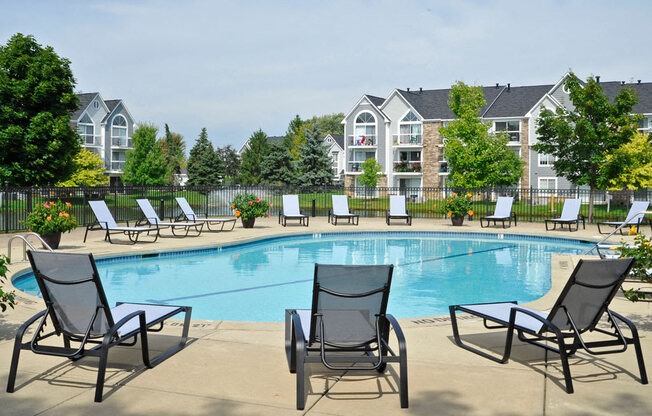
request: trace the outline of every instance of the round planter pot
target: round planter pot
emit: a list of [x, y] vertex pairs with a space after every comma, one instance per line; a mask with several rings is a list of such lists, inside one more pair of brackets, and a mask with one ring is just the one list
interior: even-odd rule
[[464, 217], [462, 216], [454, 216], [456, 217], [451, 217], [452, 225], [455, 226], [461, 226], [463, 225]]
[[[53, 249], [57, 249], [59, 246], [61, 238], [62, 232], [52, 232], [54, 233], [40, 234], [40, 235], [43, 240]], [[43, 246], [44, 250], [47, 247]]]
[[242, 221], [243, 228], [252, 228], [254, 227], [255, 219], [257, 218], [253, 217], [251, 218], [246, 219], [248, 220], [241, 219]]

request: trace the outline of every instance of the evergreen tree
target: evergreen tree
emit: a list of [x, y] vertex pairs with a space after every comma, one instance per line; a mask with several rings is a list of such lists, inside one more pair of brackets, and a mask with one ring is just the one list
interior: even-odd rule
[[294, 167], [294, 160], [291, 155], [289, 150], [283, 142], [274, 142], [269, 145], [269, 153], [263, 160], [261, 164], [261, 171], [264, 182], [273, 185], [292, 185], [295, 183], [296, 175]]
[[[185, 143], [182, 135], [177, 133], [171, 132], [167, 123], [165, 125], [165, 135], [162, 140], [162, 148], [165, 156], [168, 162], [170, 173], [172, 175], [181, 173], [181, 169], [186, 166], [185, 153]], [[172, 177], [170, 182], [174, 182], [174, 177]]]
[[328, 154], [328, 150], [323, 144], [322, 136], [319, 130], [316, 126], [312, 126], [306, 132], [306, 141], [304, 145], [300, 147], [298, 166], [298, 181], [303, 186], [315, 186], [328, 185], [332, 184], [333, 175], [332, 164], [332, 159]]
[[224, 174], [224, 167], [222, 162], [214, 150], [212, 145], [207, 136], [207, 132], [206, 128], [202, 128], [201, 132], [195, 144], [190, 151], [190, 156], [188, 160], [187, 168], [189, 180], [187, 185], [196, 186], [216, 186], [220, 184], [220, 179]]
[[260, 129], [253, 133], [249, 140], [249, 146], [242, 155], [242, 162], [240, 166], [240, 173], [239, 175], [241, 183], [245, 185], [255, 185], [261, 183], [262, 177], [261, 166], [263, 159], [267, 156], [269, 149], [267, 142], [267, 135]]
[[168, 184], [169, 176], [169, 171], [168, 162], [163, 153], [161, 142], [156, 139], [156, 135], [158, 130], [154, 125], [145, 123], [138, 126], [134, 132], [132, 139], [133, 139], [134, 150], [127, 152], [126, 159], [123, 169], [124, 173], [122, 179], [125, 183], [139, 185], [159, 186]]
[[290, 122], [284, 139], [284, 143], [289, 150], [292, 156], [297, 161], [299, 157], [299, 149], [305, 142], [305, 131], [304, 123], [297, 114]]
[[77, 109], [78, 102], [74, 92], [75, 81], [70, 66], [70, 61], [57, 55], [52, 47], [43, 47], [37, 43], [33, 36], [25, 36], [19, 33], [11, 37], [5, 46], [0, 46], [0, 183], [18, 186], [45, 185], [68, 179], [75, 169], [73, 159], [80, 149], [80, 138], [70, 125], [70, 114]]
[[222, 147], [218, 147], [216, 150], [217, 155], [223, 163], [226, 177], [234, 178], [238, 176], [239, 169], [241, 162], [240, 157], [235, 149], [230, 145]]

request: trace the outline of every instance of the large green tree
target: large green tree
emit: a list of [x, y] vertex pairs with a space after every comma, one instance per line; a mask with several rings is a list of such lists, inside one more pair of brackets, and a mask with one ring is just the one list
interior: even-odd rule
[[80, 138], [70, 125], [70, 114], [77, 109], [78, 102], [74, 92], [75, 81], [67, 59], [59, 57], [50, 46], [43, 47], [31, 36], [25, 36], [19, 33], [11, 37], [5, 46], [0, 46], [0, 183], [6, 182], [16, 186], [53, 184], [59, 181], [68, 179], [75, 169], [73, 159], [80, 149]]
[[593, 216], [594, 194], [601, 180], [601, 169], [607, 160], [607, 156], [629, 141], [637, 129], [640, 116], [631, 113], [638, 100], [632, 87], [623, 87], [612, 101], [604, 93], [599, 83], [591, 76], [584, 85], [572, 72], [564, 82], [573, 105], [568, 107], [560, 106], [554, 112], [546, 108], [542, 109], [537, 124], [538, 143], [533, 146], [534, 150], [554, 156], [553, 168], [557, 175], [565, 177], [575, 185], [588, 185], [590, 189], [589, 208], [589, 220], [592, 221]]
[[239, 168], [241, 163], [240, 157], [237, 152], [232, 145], [228, 145], [223, 147], [218, 147], [216, 150], [217, 155], [223, 163], [225, 172], [225, 176], [232, 178], [238, 177]]
[[267, 184], [285, 186], [295, 184], [296, 180], [295, 163], [288, 148], [284, 142], [274, 142], [269, 145], [269, 152], [265, 158], [261, 161], [261, 170], [263, 182]]
[[295, 159], [299, 160], [299, 149], [305, 144], [307, 131], [313, 127], [317, 128], [323, 135], [331, 134], [344, 135], [344, 127], [342, 123], [344, 116], [343, 112], [319, 116], [315, 116], [306, 120], [302, 120], [298, 114], [294, 119], [290, 121], [285, 137], [285, 143], [290, 149], [291, 154]]
[[635, 190], [647, 188], [652, 188], [652, 143], [649, 135], [638, 132], [632, 136], [631, 140], [613, 151], [613, 153], [606, 155], [606, 159], [600, 170], [601, 176], [598, 187], [602, 187], [615, 190], [626, 189]]
[[243, 185], [255, 185], [261, 183], [262, 179], [262, 175], [261, 166], [262, 162], [269, 152], [269, 147], [267, 141], [267, 135], [260, 129], [253, 133], [249, 140], [249, 145], [242, 155], [242, 162], [241, 162], [239, 175], [240, 181]]
[[55, 186], [70, 187], [91, 187], [109, 184], [110, 178], [104, 174], [106, 169], [102, 158], [98, 155], [82, 147], [73, 160], [75, 169], [69, 180], [57, 182]]
[[156, 139], [158, 130], [153, 124], [143, 123], [138, 126], [132, 135], [134, 149], [126, 153], [126, 160], [123, 169], [124, 173], [122, 179], [125, 183], [136, 185], [140, 185], [159, 186], [169, 184], [169, 180], [170, 174], [168, 162], [163, 153], [161, 141]]
[[469, 86], [462, 82], [458, 82], [452, 88], [449, 99], [449, 106], [457, 118], [439, 130], [445, 139], [444, 154], [450, 169], [448, 177], [455, 187], [466, 188], [472, 188], [492, 186], [508, 186], [518, 183], [523, 171], [523, 163], [517, 154], [509, 149], [507, 145], [509, 139], [505, 133], [490, 134], [491, 125], [482, 121], [480, 117], [480, 111], [486, 102], [481, 86]]
[[332, 184], [333, 176], [333, 161], [323, 143], [321, 131], [313, 124], [306, 132], [306, 143], [299, 148], [299, 159], [297, 163], [298, 179], [299, 183], [303, 186], [319, 186]]
[[165, 125], [165, 134], [161, 141], [162, 150], [167, 161], [171, 177], [169, 182], [174, 182], [173, 174], [180, 174], [182, 168], [186, 166], [185, 152], [186, 146], [182, 134], [171, 132], [167, 123]]
[[197, 186], [216, 186], [220, 184], [221, 177], [224, 177], [224, 166], [214, 149], [212, 144], [208, 137], [206, 128], [202, 128], [199, 136], [194, 146], [191, 148], [187, 166], [188, 176], [188, 185]]

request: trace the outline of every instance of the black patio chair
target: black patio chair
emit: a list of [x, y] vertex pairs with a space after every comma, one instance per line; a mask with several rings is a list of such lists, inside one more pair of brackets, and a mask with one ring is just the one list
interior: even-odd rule
[[[559, 354], [561, 360], [567, 393], [574, 393], [568, 360], [579, 348], [592, 355], [597, 355], [624, 352], [630, 344], [634, 344], [642, 384], [648, 383], [638, 332], [633, 322], [607, 308], [633, 265], [634, 258], [618, 259], [580, 260], [556, 302], [549, 313], [518, 306], [516, 302], [507, 302], [469, 305], [453, 305], [449, 307], [455, 343], [461, 347], [499, 363], [507, 363], [510, 356], [513, 334], [515, 329], [520, 340]], [[503, 356], [500, 358], [465, 344], [461, 340], [458, 329], [456, 316], [458, 311], [467, 313], [482, 318], [486, 329], [507, 328], [506, 342]], [[600, 333], [605, 339], [590, 341], [585, 340], [582, 335], [588, 332]], [[624, 323], [631, 332], [630, 338], [623, 334], [617, 321]], [[610, 330], [606, 330], [599, 325], [606, 314]], [[498, 324], [497, 326], [489, 326], [488, 321]]]
[[[331, 265], [315, 264], [312, 310], [287, 309], [285, 316], [285, 345], [290, 373], [296, 373], [297, 393], [297, 410], [305, 407], [304, 369], [305, 363], [320, 363], [332, 370], [375, 370], [381, 373], [385, 371], [388, 362], [399, 362], [399, 391], [401, 407], [408, 408], [407, 364], [405, 339], [402, 330], [394, 317], [386, 312], [393, 270], [393, 265]], [[398, 341], [398, 356], [389, 346], [390, 326]]]
[[[34, 353], [64, 357], [74, 361], [86, 356], [99, 357], [98, 373], [95, 395], [95, 402], [101, 402], [109, 348], [119, 345], [134, 346], [140, 334], [143, 363], [147, 368], [151, 368], [182, 349], [186, 344], [192, 307], [127, 303], [117, 303], [113, 309], [109, 307], [92, 254], [81, 254], [28, 251], [29, 259], [47, 309], [35, 315], [19, 328], [15, 340], [7, 387], [7, 392], [12, 393], [14, 389], [20, 350], [30, 350]], [[150, 360], [147, 333], [162, 330], [164, 321], [182, 312], [186, 313], [181, 337], [178, 344]], [[36, 321], [40, 321], [31, 341], [23, 343], [24, 334]], [[52, 337], [60, 337], [63, 346], [41, 345], [41, 342]], [[46, 333], [45, 328], [48, 317], [54, 328]], [[89, 349], [88, 344], [98, 344]]]

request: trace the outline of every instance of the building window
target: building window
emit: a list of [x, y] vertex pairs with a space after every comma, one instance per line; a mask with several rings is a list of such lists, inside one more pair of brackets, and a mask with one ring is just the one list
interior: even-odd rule
[[126, 119], [121, 115], [117, 115], [113, 120], [111, 130], [111, 137], [113, 146], [120, 146], [124, 147], [128, 146], [127, 137], [127, 126]]
[[126, 160], [126, 153], [124, 152], [118, 152], [114, 151], [112, 153], [111, 170], [114, 171], [122, 171], [123, 169], [124, 164]]
[[78, 129], [78, 133], [79, 133], [82, 139], [82, 143], [86, 145], [96, 145], [95, 141], [94, 132], [94, 126], [92, 121], [90, 117], [85, 113], [79, 121], [77, 125]]
[[93, 107], [94, 109], [98, 109], [100, 105], [98, 101], [96, 100], [94, 101], [93, 102]]
[[538, 166], [552, 166], [556, 159], [554, 156], [547, 154], [543, 153], [539, 153], [538, 156]]
[[394, 169], [395, 172], [421, 172], [422, 168], [421, 157], [421, 151], [402, 151], [398, 152], [395, 152]]
[[407, 145], [414, 144], [420, 145], [422, 142], [422, 124], [414, 112], [410, 111], [403, 118], [399, 124], [399, 132], [398, 136], [394, 137], [394, 145], [409, 144]]
[[361, 112], [356, 118], [354, 126], [354, 135], [350, 138], [349, 145], [355, 146], [368, 145], [376, 145], [376, 118], [369, 112]]
[[496, 121], [494, 124], [494, 131], [499, 132], [505, 132], [509, 135], [509, 139], [511, 143], [516, 143], [520, 142], [520, 121]]
[[648, 117], [650, 118], [644, 118], [639, 121], [639, 126], [638, 130], [643, 133], [652, 133], [652, 117]]
[[375, 158], [375, 152], [371, 151], [372, 152], [366, 151], [352, 151], [351, 158], [349, 162], [349, 170], [352, 172], [361, 172], [362, 170], [361, 164], [367, 160], [371, 158]]
[[[557, 178], [547, 178], [543, 177], [538, 179], [538, 187], [540, 190], [544, 190], [544, 191], [540, 193], [540, 196], [547, 196], [554, 195], [554, 192], [557, 189]], [[549, 190], [553, 192], [546, 192], [545, 190]]]

